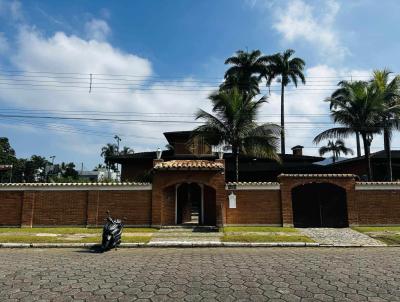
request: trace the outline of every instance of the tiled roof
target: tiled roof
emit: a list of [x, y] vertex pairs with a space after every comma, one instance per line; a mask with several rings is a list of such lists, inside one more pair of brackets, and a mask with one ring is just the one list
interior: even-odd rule
[[248, 186], [258, 186], [275, 185], [279, 185], [279, 182], [229, 182], [225, 184], [229, 186], [241, 185]]
[[357, 176], [353, 174], [281, 174], [277, 177], [281, 177], [300, 178], [356, 178]]
[[168, 161], [157, 163], [154, 167], [155, 170], [223, 170], [225, 166], [221, 163], [213, 161], [203, 160], [170, 160], [172, 161]]

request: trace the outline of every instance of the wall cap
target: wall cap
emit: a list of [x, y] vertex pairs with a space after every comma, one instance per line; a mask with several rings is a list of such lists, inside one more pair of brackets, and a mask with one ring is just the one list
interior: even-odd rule
[[35, 191], [40, 190], [151, 190], [153, 186], [149, 183], [123, 182], [108, 183], [104, 182], [98, 182], [96, 183], [0, 183], [0, 191], [27, 190]]
[[226, 190], [279, 190], [281, 185], [277, 182], [229, 182], [227, 183], [226, 184]]
[[356, 182], [355, 189], [358, 190], [400, 190], [400, 181], [397, 181], [393, 182]]
[[278, 177], [278, 179], [283, 178], [351, 178], [355, 179], [359, 177], [358, 176], [353, 174], [280, 174]]

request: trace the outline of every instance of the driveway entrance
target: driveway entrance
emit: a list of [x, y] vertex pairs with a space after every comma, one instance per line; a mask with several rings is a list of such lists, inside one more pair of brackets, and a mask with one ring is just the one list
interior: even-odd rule
[[312, 183], [303, 185], [295, 187], [292, 191], [293, 222], [295, 227], [338, 227], [336, 228], [348, 227], [347, 203], [346, 198], [346, 191], [341, 187], [328, 183]]

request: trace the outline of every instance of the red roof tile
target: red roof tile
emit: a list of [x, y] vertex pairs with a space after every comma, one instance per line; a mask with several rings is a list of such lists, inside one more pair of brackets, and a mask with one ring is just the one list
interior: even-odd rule
[[168, 161], [157, 163], [154, 167], [155, 170], [223, 170], [225, 166], [221, 163], [212, 161], [204, 160], [170, 160], [172, 161]]

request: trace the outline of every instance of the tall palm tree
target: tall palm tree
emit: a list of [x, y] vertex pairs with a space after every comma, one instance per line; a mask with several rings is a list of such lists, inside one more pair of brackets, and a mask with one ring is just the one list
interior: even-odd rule
[[303, 73], [304, 69], [305, 63], [303, 59], [297, 57], [291, 58], [295, 51], [291, 49], [288, 49], [282, 53], [278, 53], [271, 56], [263, 56], [260, 60], [268, 64], [268, 65], [264, 72], [264, 76], [267, 81], [267, 85], [270, 86], [273, 80], [278, 77], [281, 84], [281, 154], [284, 155], [285, 153], [285, 138], [284, 117], [285, 113], [284, 108], [284, 94], [285, 88], [289, 83], [293, 83], [296, 88], [299, 80], [304, 84], [306, 83], [305, 77]]
[[322, 146], [319, 150], [319, 154], [322, 156], [327, 153], [332, 152], [332, 160], [334, 164], [339, 157], [342, 152], [345, 155], [349, 154], [353, 155], [353, 151], [349, 148], [347, 148], [342, 140], [337, 140], [335, 141], [329, 140], [326, 146]]
[[224, 76], [225, 80], [220, 87], [223, 90], [228, 90], [236, 88], [241, 92], [253, 95], [256, 95], [260, 93], [259, 84], [260, 79], [260, 75], [264, 72], [266, 67], [260, 50], [254, 50], [250, 52], [241, 50], [238, 50], [235, 55], [226, 59], [225, 64], [233, 65], [226, 71]]
[[276, 151], [279, 140], [279, 136], [280, 126], [273, 124], [262, 124], [260, 125], [256, 123], [257, 114], [262, 104], [266, 102], [265, 96], [259, 100], [255, 100], [246, 93], [242, 93], [235, 88], [227, 91], [219, 91], [213, 94], [209, 98], [213, 105], [213, 114], [207, 112], [201, 109], [197, 112], [196, 119], [201, 119], [205, 121], [204, 125], [197, 127], [193, 133], [193, 138], [200, 137], [212, 145], [222, 145], [231, 147], [235, 160], [236, 181], [239, 181], [239, 153], [281, 161]]
[[334, 122], [342, 125], [343, 126], [325, 130], [314, 138], [314, 143], [318, 143], [322, 140], [332, 138], [337, 138], [342, 139], [359, 132], [363, 141], [368, 178], [370, 181], [372, 178], [372, 172], [370, 160], [370, 147], [374, 134], [382, 132], [378, 124], [379, 120], [379, 115], [382, 110], [382, 104], [376, 94], [375, 90], [369, 83], [362, 81], [352, 82], [352, 83], [346, 87], [349, 98], [347, 102], [339, 102], [332, 106], [331, 112], [331, 116]]
[[370, 84], [375, 88], [379, 98], [382, 102], [384, 107], [381, 113], [381, 125], [383, 130], [384, 142], [384, 148], [387, 159], [387, 180], [392, 182], [392, 171], [391, 148], [391, 139], [393, 130], [400, 129], [400, 76], [396, 76], [389, 82], [389, 77], [391, 73], [387, 68], [383, 70], [375, 70], [373, 73], [373, 77]]
[[[341, 81], [337, 84], [340, 88], [335, 91], [332, 95], [325, 100], [326, 101], [330, 103], [330, 108], [331, 110], [341, 106], [343, 107], [348, 102], [349, 102], [352, 96], [350, 94], [353, 90], [351, 86], [353, 85], [357, 86], [358, 84], [351, 81]], [[361, 153], [360, 134], [357, 132], [355, 132], [356, 142], [357, 153], [357, 157], [361, 157]]]

